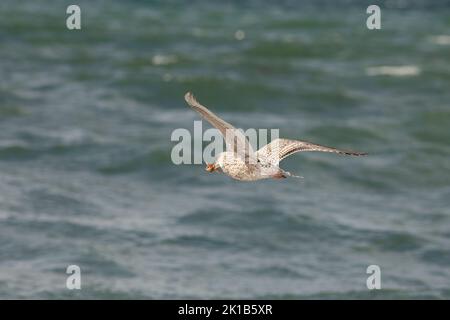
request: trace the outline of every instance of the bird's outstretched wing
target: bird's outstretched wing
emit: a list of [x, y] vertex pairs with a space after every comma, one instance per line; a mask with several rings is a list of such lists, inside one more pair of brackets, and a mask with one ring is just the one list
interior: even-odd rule
[[340, 154], [358, 156], [362, 156], [367, 154], [365, 153], [356, 152], [350, 151], [346, 151], [333, 148], [310, 143], [304, 141], [285, 139], [276, 139], [263, 147], [257, 151], [257, 157], [266, 159], [272, 163], [277, 164], [282, 160], [292, 154], [303, 151], [315, 151], [336, 153]]
[[220, 118], [212, 112], [207, 108], [199, 103], [190, 91], [185, 94], [185, 99], [188, 104], [203, 117], [212, 125], [219, 130], [224, 137], [227, 146], [227, 150], [233, 152], [243, 159], [246, 163], [250, 163], [252, 160], [256, 162], [255, 153], [251, 145], [245, 135], [239, 130], [234, 127], [230, 124]]

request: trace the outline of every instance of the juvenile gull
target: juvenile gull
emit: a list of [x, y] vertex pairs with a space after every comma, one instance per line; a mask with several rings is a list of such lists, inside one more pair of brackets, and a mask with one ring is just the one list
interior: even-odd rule
[[227, 151], [219, 154], [216, 160], [213, 164], [207, 164], [206, 170], [209, 172], [220, 171], [235, 179], [243, 181], [252, 181], [269, 178], [279, 179], [290, 177], [297, 177], [279, 167], [279, 162], [285, 158], [295, 153], [303, 151], [316, 151], [336, 153], [346, 155], [361, 156], [367, 154], [358, 152], [340, 150], [303, 141], [286, 139], [276, 139], [255, 152], [248, 140], [242, 132], [220, 118], [196, 100], [192, 93], [189, 92], [185, 94], [185, 100], [192, 108], [203, 116], [208, 122], [219, 130], [224, 137]]

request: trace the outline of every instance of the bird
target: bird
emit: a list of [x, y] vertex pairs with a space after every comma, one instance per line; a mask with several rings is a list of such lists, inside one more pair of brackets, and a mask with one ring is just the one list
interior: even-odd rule
[[246, 136], [239, 130], [216, 115], [206, 107], [199, 103], [191, 92], [187, 92], [184, 97], [188, 105], [199, 114], [213, 126], [219, 130], [225, 140], [226, 146], [226, 151], [220, 153], [216, 158], [215, 163], [207, 164], [205, 170], [209, 172], [221, 172], [229, 176], [234, 179], [242, 181], [255, 181], [263, 179], [282, 179], [290, 177], [303, 178], [284, 170], [279, 167], [279, 162], [291, 155], [298, 152], [313, 151], [335, 153], [343, 155], [360, 156], [364, 156], [368, 153], [351, 151], [347, 151], [303, 141], [290, 139], [278, 138], [272, 141], [258, 150], [254, 151]]

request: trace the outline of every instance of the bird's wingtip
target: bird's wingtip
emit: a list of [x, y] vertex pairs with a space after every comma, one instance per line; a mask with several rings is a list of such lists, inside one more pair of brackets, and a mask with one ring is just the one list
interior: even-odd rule
[[344, 151], [340, 153], [342, 154], [354, 156], [366, 156], [369, 154], [364, 152], [347, 151], [346, 151]]
[[190, 100], [194, 99], [194, 98], [193, 94], [189, 91], [184, 95], [184, 97], [186, 101], [190, 101]]
[[189, 91], [185, 94], [184, 98], [188, 105], [195, 108], [200, 106], [199, 102], [198, 102], [192, 93], [192, 92]]

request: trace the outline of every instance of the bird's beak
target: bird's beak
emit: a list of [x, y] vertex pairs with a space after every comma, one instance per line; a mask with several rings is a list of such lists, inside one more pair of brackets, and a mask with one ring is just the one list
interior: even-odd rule
[[215, 171], [216, 169], [214, 164], [207, 164], [206, 169], [205, 167], [206, 171], [207, 171], [211, 173]]

